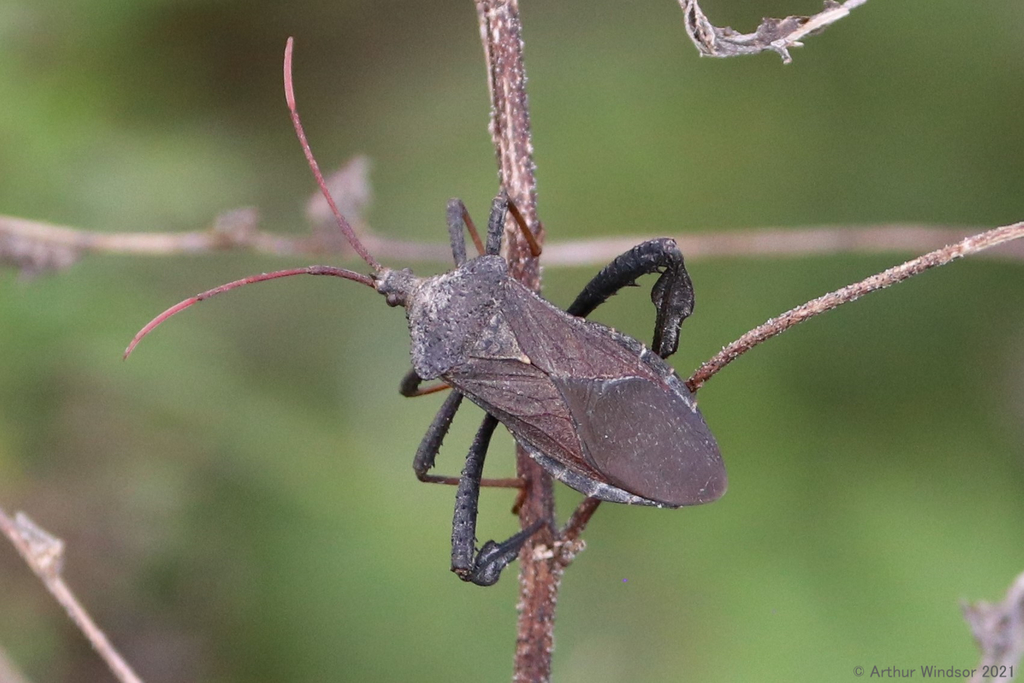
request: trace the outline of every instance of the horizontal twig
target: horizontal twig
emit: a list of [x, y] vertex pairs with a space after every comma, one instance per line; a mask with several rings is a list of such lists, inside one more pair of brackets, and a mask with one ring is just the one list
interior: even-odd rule
[[[948, 227], [919, 224], [885, 224], [865, 226], [831, 226], [784, 228], [763, 228], [684, 234], [673, 237], [688, 261], [712, 258], [800, 257], [813, 255], [862, 254], [877, 254], [899, 252], [921, 252], [941, 247], [980, 232], [985, 228]], [[545, 247], [544, 257], [547, 265], [570, 266], [602, 265], [644, 240], [666, 236], [653, 234], [549, 243]], [[1024, 243], [1013, 243], [987, 254], [993, 258], [1024, 261]]]
[[[344, 256], [350, 249], [332, 233], [320, 230], [297, 238], [257, 230], [258, 217], [254, 209], [240, 209], [223, 214], [209, 230], [177, 233], [114, 233], [85, 230], [8, 216], [0, 216], [0, 261], [32, 273], [68, 268], [86, 253], [161, 257], [229, 251], [241, 251], [281, 257], [308, 257]], [[977, 233], [980, 229], [912, 224], [888, 224], [871, 226], [835, 226], [751, 229], [676, 235], [675, 239], [688, 260], [718, 257], [788, 257], [850, 253], [880, 253], [926, 251]], [[646, 235], [550, 242], [544, 248], [545, 263], [551, 266], [601, 266], [642, 240], [665, 235]], [[383, 238], [364, 226], [358, 232], [366, 247], [382, 259], [410, 262], [444, 263], [451, 259], [450, 247], [445, 244]], [[989, 255], [996, 258], [1024, 260], [1024, 244], [1011, 244]]]
[[[70, 267], [84, 255], [97, 253], [155, 256], [198, 254], [227, 250], [252, 252], [280, 256], [339, 254], [348, 248], [323, 197], [315, 192], [306, 203], [306, 218], [311, 227], [309, 235], [285, 236], [258, 230], [259, 214], [256, 209], [247, 207], [226, 212], [216, 218], [208, 229], [178, 233], [162, 232], [150, 233], [140, 232], [118, 233], [85, 230], [8, 216], [0, 216], [0, 264], [7, 264], [19, 269], [24, 276]], [[338, 205], [356, 229], [364, 228], [362, 216], [372, 197], [369, 176], [370, 160], [357, 155], [325, 180]], [[395, 242], [394, 251], [401, 253], [409, 251], [407, 243]]]

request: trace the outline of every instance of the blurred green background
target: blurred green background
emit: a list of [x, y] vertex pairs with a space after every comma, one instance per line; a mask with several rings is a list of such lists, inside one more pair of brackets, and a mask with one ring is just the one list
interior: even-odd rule
[[[66, 578], [147, 681], [507, 681], [514, 640], [515, 571], [490, 590], [464, 585], [447, 571], [453, 490], [418, 484], [410, 469], [412, 454], [441, 399], [403, 400], [395, 390], [409, 358], [403, 316], [355, 284], [300, 278], [249, 289], [193, 309], [151, 337], [127, 364], [119, 354], [136, 330], [159, 310], [197, 291], [262, 270], [306, 264], [304, 260], [221, 254], [178, 258], [92, 257], [59, 274], [25, 280], [0, 272], [0, 506], [26, 511], [69, 544]], [[824, 316], [750, 353], [703, 388], [700, 402], [729, 466], [730, 492], [714, 505], [674, 512], [605, 505], [585, 533], [589, 546], [567, 573], [559, 603], [555, 679], [561, 682], [852, 680], [854, 666], [972, 666], [978, 658], [957, 601], [999, 598], [1024, 564], [1024, 264], [970, 258]], [[789, 67], [772, 54], [725, 61], [697, 58], [672, 0], [524, 2], [523, 11], [542, 216], [551, 239], [897, 221], [993, 226], [1024, 219], [1024, 47], [1021, 2], [873, 1], [796, 52]], [[497, 188], [483, 60], [471, 1], [242, 2], [189, 0], [3, 0], [0, 4], [0, 213], [103, 231], [180, 231], [204, 228], [224, 210], [257, 205], [269, 231], [303, 233], [303, 204], [314, 188], [288, 121], [280, 82], [285, 37], [295, 35], [298, 96], [312, 144], [327, 169], [360, 152], [373, 159], [371, 225], [387, 236], [443, 242], [445, 200], [460, 195], [480, 220]], [[691, 260], [698, 304], [673, 363], [683, 375], [748, 328], [798, 303], [901, 261], [910, 254]], [[0, 546], [0, 644], [36, 682], [111, 679], [10, 547]], [[751, 31], [762, 16], [815, 12], [816, 0], [707, 0], [703, 7], [714, 21]], [[646, 340], [654, 317], [644, 288], [618, 296], [597, 318]], [[508, 492], [486, 492], [480, 538], [505, 537], [515, 528]], [[546, 269], [546, 297], [565, 306], [597, 268]], [[438, 466], [457, 473], [477, 419], [473, 408], [457, 420]], [[487, 467], [498, 477], [512, 471], [511, 440], [503, 434]], [[580, 497], [559, 486], [563, 516]]]

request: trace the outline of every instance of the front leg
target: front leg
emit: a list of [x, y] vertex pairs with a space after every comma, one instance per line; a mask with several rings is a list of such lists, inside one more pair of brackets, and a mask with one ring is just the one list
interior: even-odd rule
[[666, 237], [642, 243], [620, 255], [594, 277], [567, 310], [569, 314], [585, 317], [624, 286], [635, 286], [637, 278], [657, 271], [662, 273], [652, 289], [651, 298], [658, 311], [652, 348], [662, 359], [674, 354], [678, 346], [679, 332], [682, 321], [692, 313], [694, 302], [693, 285], [685, 268], [683, 257], [674, 240]]
[[447, 398], [431, 423], [418, 448], [414, 458], [413, 468], [417, 478], [421, 481], [433, 483], [455, 483], [459, 480], [452, 477], [446, 477], [429, 474], [429, 470], [434, 467], [436, 456], [449, 429], [452, 421], [462, 402], [463, 396], [460, 392], [452, 392]]
[[416, 374], [415, 370], [410, 369], [402, 379], [399, 386], [399, 391], [402, 396], [413, 398], [440, 392], [451, 388], [446, 383], [439, 382], [425, 388], [421, 387], [423, 380]]
[[[460, 483], [461, 478], [457, 477], [430, 474], [429, 470], [433, 468], [444, 439], [448, 432], [455, 415], [461, 405], [463, 395], [454, 390], [447, 398], [432, 421], [418, 447], [414, 458], [413, 469], [418, 479], [423, 482], [456, 485]], [[427, 389], [420, 389], [422, 379], [411, 369], [403, 379], [400, 386], [400, 393], [407, 397], [417, 397], [449, 388], [447, 384], [440, 384]], [[504, 478], [502, 479], [483, 479], [480, 484], [485, 487], [510, 488], [520, 488], [522, 493], [523, 481], [518, 478]]]

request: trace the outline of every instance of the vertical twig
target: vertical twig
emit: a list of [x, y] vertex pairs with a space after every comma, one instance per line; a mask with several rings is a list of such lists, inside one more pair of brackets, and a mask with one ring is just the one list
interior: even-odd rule
[[[485, 53], [492, 107], [490, 129], [495, 147], [501, 184], [519, 209], [539, 242], [543, 241], [543, 231], [537, 217], [536, 192], [528, 103], [525, 88], [526, 79], [518, 4], [516, 0], [476, 0], [481, 37]], [[517, 473], [526, 483], [526, 498], [520, 509], [520, 523], [525, 529], [538, 520], [544, 520], [546, 526], [527, 542], [520, 553], [520, 586], [519, 615], [513, 681], [549, 681], [553, 642], [554, 610], [563, 564], [557, 562], [551, 549], [554, 544], [554, 505], [552, 478], [521, 449], [517, 446]], [[526, 239], [514, 228], [514, 221], [508, 221], [503, 243], [512, 275], [537, 292], [540, 288], [539, 263], [531, 255]]]

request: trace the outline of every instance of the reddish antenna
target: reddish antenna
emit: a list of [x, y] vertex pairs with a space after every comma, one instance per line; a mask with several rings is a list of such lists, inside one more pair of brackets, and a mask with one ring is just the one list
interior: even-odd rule
[[[126, 349], [123, 358], [127, 358], [144, 337], [172, 316], [200, 302], [217, 295], [245, 285], [301, 274], [341, 277], [375, 288], [375, 278], [349, 270], [328, 266], [315, 265], [302, 268], [289, 269], [254, 275], [221, 285], [185, 300], [166, 310], [151, 321], [138, 332]], [[378, 274], [385, 270], [369, 253], [365, 246], [360, 242], [351, 226], [338, 209], [328, 189], [306, 138], [296, 107], [291, 72], [293, 40], [290, 36], [287, 41], [284, 60], [284, 82], [286, 99], [295, 130], [314, 176], [336, 219], [340, 229], [353, 248], [368, 265]]]
[[350, 270], [328, 266], [316, 265], [302, 268], [289, 269], [254, 275], [221, 285], [180, 302], [160, 314], [140, 330], [129, 344], [122, 357], [126, 359], [144, 337], [169, 318], [195, 304], [222, 293], [246, 285], [286, 277], [303, 274], [339, 277], [355, 281], [375, 289], [374, 281], [371, 277]]
[[366, 263], [376, 272], [382, 272], [382, 266], [369, 253], [365, 246], [360, 242], [351, 226], [338, 209], [327, 187], [317, 163], [306, 138], [296, 106], [293, 86], [292, 69], [293, 37], [288, 37], [286, 45], [284, 59], [284, 83], [286, 100], [294, 127], [307, 160], [321, 191], [328, 203], [340, 229], [353, 248]]

